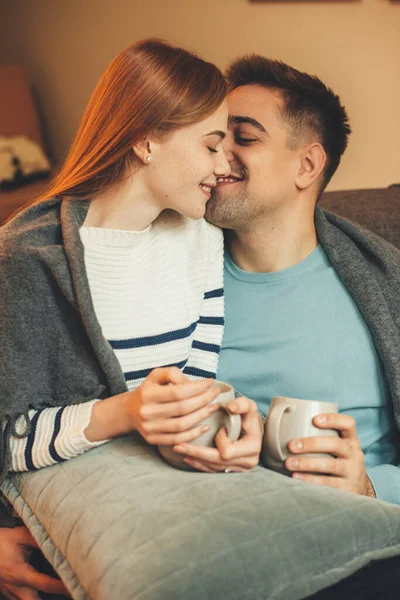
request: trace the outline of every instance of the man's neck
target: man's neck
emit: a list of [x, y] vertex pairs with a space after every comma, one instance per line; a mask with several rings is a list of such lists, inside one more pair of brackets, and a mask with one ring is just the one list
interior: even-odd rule
[[297, 214], [296, 218], [264, 221], [251, 230], [227, 230], [225, 237], [228, 249], [235, 264], [241, 269], [248, 272], [272, 272], [281, 271], [297, 264], [309, 256], [317, 246], [318, 242], [313, 217], [309, 215], [299, 219]]

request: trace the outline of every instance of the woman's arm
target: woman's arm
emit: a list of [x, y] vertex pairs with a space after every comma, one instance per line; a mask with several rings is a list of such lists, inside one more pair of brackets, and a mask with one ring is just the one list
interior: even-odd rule
[[[208, 406], [219, 390], [209, 390], [212, 380], [202, 380], [191, 382], [175, 367], [153, 370], [143, 383], [134, 390], [99, 401], [95, 400], [76, 405], [29, 411], [31, 429], [29, 435], [21, 438], [12, 435], [10, 442], [11, 448], [11, 471], [27, 471], [42, 468], [72, 458], [106, 442], [110, 439], [136, 430], [140, 432], [144, 439], [151, 444], [171, 444], [189, 441], [203, 434], [203, 427], [197, 425], [218, 407]], [[22, 417], [17, 422], [17, 433], [23, 434], [25, 421]]]
[[[90, 422], [93, 408], [98, 400], [93, 400], [81, 404], [64, 407], [49, 408], [29, 411], [30, 431], [27, 437], [17, 437], [12, 435], [10, 439], [11, 461], [11, 471], [19, 472], [39, 469], [74, 457], [107, 441], [106, 439], [94, 442], [89, 441], [83, 433]], [[16, 433], [23, 434], [25, 427], [25, 419], [21, 416], [16, 423]]]

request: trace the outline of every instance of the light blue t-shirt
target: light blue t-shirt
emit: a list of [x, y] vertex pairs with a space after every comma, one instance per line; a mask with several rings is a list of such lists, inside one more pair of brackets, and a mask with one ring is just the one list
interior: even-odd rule
[[357, 306], [341, 281], [322, 248], [318, 246], [306, 259], [294, 266], [279, 272], [267, 273], [250, 273], [242, 270], [234, 264], [227, 249], [225, 253], [225, 329], [217, 375], [218, 379], [230, 382], [242, 394], [256, 401], [261, 412], [266, 415], [272, 399], [275, 395], [337, 402], [340, 411], [355, 418], [368, 473], [378, 498], [400, 504], [400, 470], [396, 466], [400, 448], [400, 435], [394, 420], [390, 395], [383, 368], [368, 328]]

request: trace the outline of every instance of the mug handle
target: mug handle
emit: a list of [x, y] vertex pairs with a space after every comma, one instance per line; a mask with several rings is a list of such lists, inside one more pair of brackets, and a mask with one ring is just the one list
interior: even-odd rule
[[[286, 404], [278, 404], [273, 407], [267, 419], [266, 432], [270, 454], [274, 461], [279, 462], [283, 462], [287, 459], [283, 454], [280, 447], [280, 434], [281, 422], [283, 415], [288, 409], [289, 413], [293, 410], [293, 406]], [[274, 423], [274, 427], [270, 426], [270, 423], [272, 426], [272, 420]]]
[[242, 425], [241, 424], [241, 416], [237, 414], [233, 414], [228, 411], [225, 405], [219, 404], [220, 408], [224, 410], [225, 416], [223, 425], [227, 428], [227, 436], [230, 441], [233, 442], [237, 441], [240, 437]]

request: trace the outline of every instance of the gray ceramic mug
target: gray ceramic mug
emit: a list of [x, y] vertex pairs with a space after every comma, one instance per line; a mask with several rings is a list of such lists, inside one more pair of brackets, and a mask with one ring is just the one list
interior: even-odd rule
[[[209, 404], [216, 404], [220, 405], [220, 409], [202, 421], [200, 425], [207, 425], [211, 428], [199, 437], [188, 443], [210, 447], [216, 447], [214, 439], [221, 426], [225, 426], [230, 441], [238, 441], [241, 431], [241, 416], [232, 414], [225, 408], [235, 397], [235, 390], [228, 384], [217, 380], [212, 384], [211, 389], [219, 386], [221, 393]], [[172, 446], [159, 446], [158, 449], [163, 458], [170, 464], [176, 468], [183, 470], [194, 471], [191, 467], [183, 461], [184, 455], [174, 451]]]
[[[288, 443], [294, 439], [318, 436], [338, 436], [338, 431], [330, 429], [321, 429], [313, 425], [312, 420], [316, 415], [324, 413], [338, 413], [338, 405], [334, 403], [277, 396], [273, 398], [265, 423], [264, 434], [261, 456], [261, 460], [266, 467], [284, 474], [290, 474], [283, 464], [289, 456], [295, 456], [288, 450]], [[301, 456], [324, 457], [325, 453], [309, 453]]]

